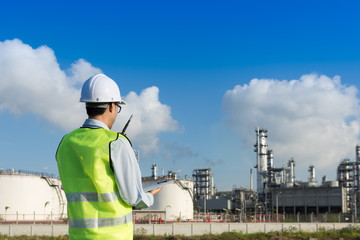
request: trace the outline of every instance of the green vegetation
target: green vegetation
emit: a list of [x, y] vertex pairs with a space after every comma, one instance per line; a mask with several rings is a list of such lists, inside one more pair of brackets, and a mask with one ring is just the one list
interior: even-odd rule
[[[192, 236], [193, 237], [186, 236], [172, 235], [158, 236], [146, 235], [138, 234], [134, 236], [134, 240], [233, 240], [242, 239], [246, 240], [259, 239], [282, 239], [286, 240], [293, 239], [307, 239], [311, 238], [324, 239], [337, 239], [341, 238], [350, 239], [355, 239], [360, 237], [360, 227], [355, 227], [351, 228], [344, 228], [340, 230], [325, 230], [324, 228], [320, 228], [318, 232], [314, 232], [312, 233], [299, 231], [295, 228], [280, 232], [258, 233], [249, 234], [245, 234], [237, 232], [229, 232], [216, 235], [212, 235]], [[7, 240], [69, 240], [68, 236], [54, 237], [37, 236], [33, 237], [26, 236], [8, 237], [5, 235], [0, 235], [0, 239]]]
[[307, 239], [311, 238], [324, 239], [337, 239], [341, 238], [350, 239], [355, 239], [360, 237], [360, 227], [353, 228], [344, 228], [340, 230], [327, 230], [320, 228], [318, 232], [314, 232], [312, 233], [299, 231], [295, 228], [280, 232], [276, 232], [262, 233], [245, 234], [237, 232], [230, 232], [224, 233], [217, 235], [210, 235], [194, 236], [190, 237], [186, 236], [157, 236], [135, 235], [133, 240], [198, 240], [235, 240], [242, 239], [246, 240], [261, 239], [282, 239], [286, 240], [293, 239]]
[[339, 217], [335, 215], [330, 215], [326, 217], [326, 222], [339, 222]]

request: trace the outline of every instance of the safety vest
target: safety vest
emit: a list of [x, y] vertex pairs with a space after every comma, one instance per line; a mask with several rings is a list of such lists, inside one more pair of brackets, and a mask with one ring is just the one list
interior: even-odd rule
[[64, 136], [57, 150], [56, 157], [61, 181], [67, 198], [67, 202], [69, 229], [69, 236], [71, 240], [76, 239], [133, 239], [132, 207], [121, 199], [111, 165], [110, 160], [110, 143], [123, 135], [103, 128], [94, 129], [86, 128], [80, 128]]

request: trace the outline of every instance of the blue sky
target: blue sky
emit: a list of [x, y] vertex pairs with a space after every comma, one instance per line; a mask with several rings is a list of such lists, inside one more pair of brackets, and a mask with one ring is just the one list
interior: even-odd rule
[[[233, 185], [249, 187], [249, 169], [255, 165], [253, 146], [255, 139], [254, 126], [259, 125], [269, 130], [268, 142], [275, 155], [275, 165], [282, 166], [293, 156], [297, 162], [296, 177], [300, 180], [307, 180], [307, 165], [314, 164], [317, 169], [317, 180], [325, 174], [334, 179], [337, 164], [344, 156], [354, 160], [354, 150], [359, 138], [359, 98], [360, 58], [359, 3], [352, 1], [342, 3], [335, 1], [160, 1], [8, 1], [0, 9], [0, 69], [5, 75], [0, 82], [4, 86], [0, 91], [0, 118], [2, 129], [0, 137], [1, 167], [56, 173], [55, 151], [62, 136], [79, 125], [77, 121], [72, 122], [57, 112], [71, 111], [72, 105], [62, 103], [61, 96], [48, 102], [47, 84], [42, 84], [33, 68], [10, 61], [14, 55], [22, 59], [26, 45], [28, 53], [35, 54], [30, 63], [45, 68], [52, 61], [50, 76], [58, 75], [59, 82], [75, 81], [68, 89], [75, 92], [70, 97], [74, 97], [85, 79], [71, 77], [75, 68], [85, 76], [91, 72], [101, 71], [118, 82], [123, 97], [134, 91], [139, 105], [134, 104], [119, 117], [118, 129], [131, 112], [139, 121], [129, 128], [129, 136], [140, 151], [142, 175], [149, 175], [151, 164], [155, 162], [160, 170], [181, 170], [180, 177], [190, 176], [195, 168], [213, 167], [216, 186], [221, 190], [231, 189]], [[141, 92], [146, 89], [156, 96], [152, 99], [161, 113], [158, 118], [147, 116], [144, 105], [152, 103]], [[44, 57], [40, 58], [37, 49], [44, 49]], [[27, 87], [16, 90], [23, 82]], [[154, 144], [147, 148], [146, 139]], [[45, 82], [51, 84], [52, 78], [48, 77]], [[80, 64], [78, 59], [82, 59], [87, 64]], [[20, 94], [24, 99], [18, 101]]]

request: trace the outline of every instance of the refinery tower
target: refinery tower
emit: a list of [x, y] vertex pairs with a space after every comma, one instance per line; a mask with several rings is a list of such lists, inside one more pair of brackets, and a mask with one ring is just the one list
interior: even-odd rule
[[268, 149], [267, 151], [268, 146], [266, 142], [267, 134], [267, 130], [257, 127], [255, 131], [256, 131], [256, 144], [254, 145], [255, 149], [254, 150], [257, 154], [257, 165], [254, 167], [257, 168], [257, 189], [258, 195], [260, 200], [264, 198], [264, 190], [266, 187], [266, 182], [268, 170], [268, 163], [271, 164], [270, 169], [272, 167], [273, 163], [271, 163], [271, 160], [268, 162]]

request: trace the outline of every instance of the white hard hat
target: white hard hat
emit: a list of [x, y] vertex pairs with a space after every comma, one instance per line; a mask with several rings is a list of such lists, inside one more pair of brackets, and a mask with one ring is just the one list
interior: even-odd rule
[[88, 79], [83, 85], [81, 92], [80, 102], [93, 103], [97, 103], [116, 102], [122, 104], [126, 104], [121, 98], [120, 91], [118, 86], [115, 81], [103, 74], [96, 74]]

